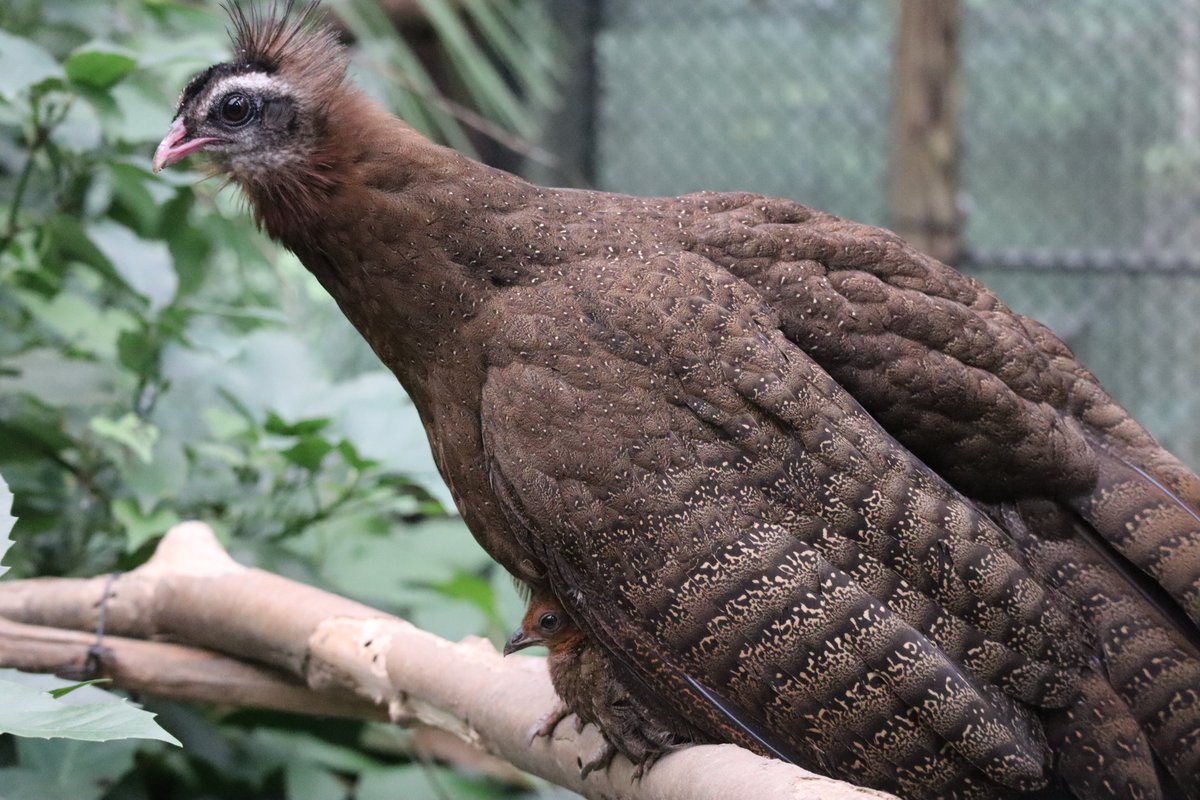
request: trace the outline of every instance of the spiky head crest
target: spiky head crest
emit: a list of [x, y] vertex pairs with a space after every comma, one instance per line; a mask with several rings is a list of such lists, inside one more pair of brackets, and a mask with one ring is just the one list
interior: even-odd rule
[[310, 0], [298, 9], [294, 0], [277, 1], [268, 5], [250, 5], [231, 2], [224, 4], [233, 26], [229, 33], [235, 56], [235, 63], [268, 73], [281, 75], [293, 85], [318, 98], [328, 95], [340, 87], [345, 76], [347, 61], [345, 50], [320, 9], [320, 0]]

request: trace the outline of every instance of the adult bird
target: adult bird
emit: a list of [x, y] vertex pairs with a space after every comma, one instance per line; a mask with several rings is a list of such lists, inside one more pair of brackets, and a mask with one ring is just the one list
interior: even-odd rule
[[[258, 12], [232, 8], [234, 58], [193, 78], [153, 159], [156, 170], [200, 150], [244, 191], [262, 228], [300, 257], [403, 385], [420, 411], [436, 460], [468, 526], [489, 554], [534, 592], [555, 597], [616, 684], [595, 686], [591, 703], [624, 696], [644, 726], [691, 732], [694, 741], [731, 741], [837, 777], [910, 797], [999, 797], [1046, 788], [1081, 798], [1200, 796], [1200, 480], [1152, 440], [1048, 329], [1009, 310], [981, 284], [915, 251], [894, 235], [782, 200], [743, 193], [651, 198], [537, 187], [431, 143], [347, 84], [345, 52], [309, 6], [293, 14], [290, 4]], [[617, 750], [633, 752], [627, 738], [644, 732], [595, 718]]]

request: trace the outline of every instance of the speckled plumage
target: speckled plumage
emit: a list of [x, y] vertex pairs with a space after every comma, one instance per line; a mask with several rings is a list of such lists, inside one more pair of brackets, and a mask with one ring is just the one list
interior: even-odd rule
[[[893, 235], [780, 200], [741, 193], [648, 198], [536, 187], [430, 143], [344, 85], [319, 81], [293, 98], [304, 123], [287, 145], [295, 170], [234, 170], [268, 232], [299, 256], [404, 385], [421, 413], [436, 460], [471, 530], [488, 552], [540, 596], [562, 604], [582, 638], [552, 669], [563, 699], [617, 742], [628, 736], [629, 714], [697, 741], [733, 741], [829, 774], [912, 797], [995, 797], [1047, 788], [1085, 798], [1200, 796], [1200, 480], [1156, 444], [1046, 328], [1005, 308], [984, 286], [913, 250]], [[287, 52], [269, 34], [251, 32], [236, 68], [298, 84], [311, 61], [290, 70]], [[324, 43], [324, 35], [242, 18], [241, 23]], [[274, 203], [299, 180], [306, 202]], [[212, 145], [221, 164], [223, 147], [243, 154], [243, 140]], [[185, 98], [178, 120], [204, 118]], [[607, 707], [626, 697], [619, 724]]]
[[[550, 735], [567, 714], [575, 714], [579, 726], [594, 724], [604, 732], [607, 747], [580, 766], [584, 778], [595, 769], [606, 767], [617, 752], [638, 765], [638, 774], [663, 754], [689, 743], [710, 740], [703, 732], [692, 727], [659, 704], [638, 701], [614, 672], [612, 662], [595, 642], [585, 636], [558, 599], [546, 590], [534, 592], [521, 624], [510, 638], [504, 650], [505, 655], [533, 646], [544, 646], [548, 649], [547, 665], [552, 682], [563, 705], [548, 714], [535, 735]], [[547, 619], [553, 627], [547, 628]]]

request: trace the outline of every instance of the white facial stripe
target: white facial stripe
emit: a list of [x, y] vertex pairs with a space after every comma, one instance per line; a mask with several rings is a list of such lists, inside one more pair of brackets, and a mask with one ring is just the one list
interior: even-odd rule
[[280, 94], [287, 93], [290, 87], [287, 82], [276, 76], [260, 72], [251, 72], [224, 77], [209, 89], [209, 103], [214, 99], [222, 98], [231, 92], [238, 91], [247, 92], [269, 88]]

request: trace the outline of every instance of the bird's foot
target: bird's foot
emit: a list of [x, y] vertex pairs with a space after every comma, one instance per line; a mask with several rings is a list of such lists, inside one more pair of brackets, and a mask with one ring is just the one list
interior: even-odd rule
[[[528, 737], [528, 743], [532, 744], [536, 739], [550, 736], [562, 721], [573, 713], [566, 705], [560, 702], [556, 707], [546, 714], [531, 730]], [[582, 731], [583, 723], [577, 718], [576, 726], [577, 732]]]
[[592, 771], [607, 769], [611, 764], [618, 750], [610, 743], [606, 740], [598, 752], [586, 763], [581, 765], [580, 779], [585, 779]]
[[632, 774], [633, 781], [640, 781], [641, 779], [659, 759], [664, 754], [661, 750], [647, 754], [644, 759], [637, 763]]

